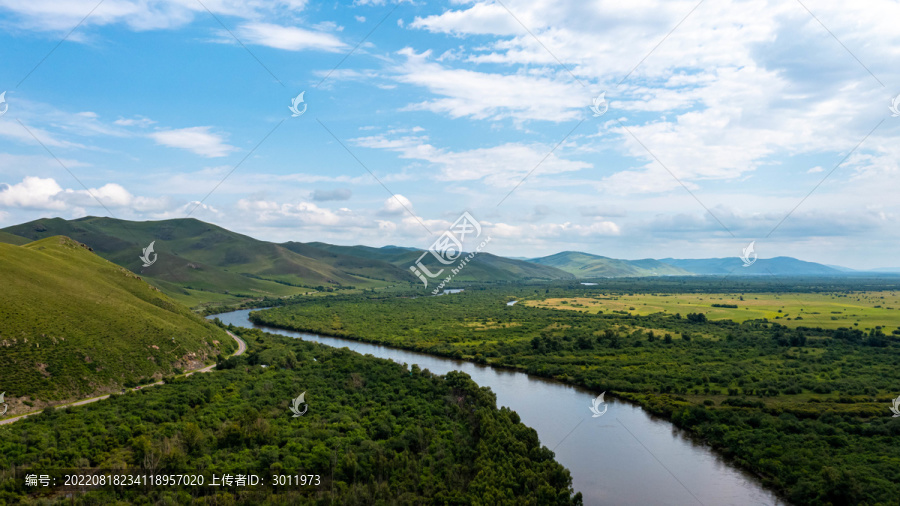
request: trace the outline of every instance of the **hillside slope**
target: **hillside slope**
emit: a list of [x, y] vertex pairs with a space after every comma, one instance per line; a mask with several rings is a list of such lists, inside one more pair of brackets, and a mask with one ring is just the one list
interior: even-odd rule
[[692, 275], [693, 273], [682, 268], [651, 259], [633, 260], [635, 261], [616, 259], [574, 251], [566, 251], [552, 255], [528, 260], [534, 263], [555, 267], [572, 274], [579, 278], [660, 276], [675, 275]]
[[[144, 276], [169, 294], [188, 304], [237, 297], [280, 296], [296, 294], [315, 286], [370, 286], [377, 283], [372, 279], [386, 279], [396, 283], [396, 269], [390, 268], [391, 273], [380, 272], [376, 267], [366, 266], [366, 277], [358, 276], [315, 258], [309, 257], [278, 244], [260, 240], [194, 219], [178, 219], [159, 221], [136, 222], [98, 217], [87, 217], [71, 221], [59, 218], [45, 219], [8, 227], [3, 231], [34, 240], [53, 235], [64, 235], [91, 246], [99, 255]], [[153, 242], [157, 260], [147, 268], [139, 258], [143, 249]]]
[[[453, 279], [457, 281], [511, 281], [535, 279], [551, 280], [558, 279], [572, 279], [572, 275], [555, 267], [536, 264], [529, 262], [502, 257], [486, 253], [478, 253]], [[417, 261], [424, 251], [415, 249], [392, 246], [377, 248], [365, 246], [341, 246], [317, 242], [313, 242], [308, 245], [334, 253], [390, 263], [400, 268], [408, 270]], [[432, 271], [437, 272], [442, 267], [430, 255], [426, 255], [422, 262]]]
[[227, 355], [234, 347], [233, 341], [221, 330], [190, 312], [128, 270], [99, 257], [83, 245], [69, 238], [57, 236], [20, 246], [0, 243], [0, 361], [2, 388], [10, 405], [9, 416], [29, 409], [19, 403], [27, 396], [39, 401], [56, 401], [119, 389], [125, 383], [172, 373], [175, 368], [194, 368], [220, 354]]

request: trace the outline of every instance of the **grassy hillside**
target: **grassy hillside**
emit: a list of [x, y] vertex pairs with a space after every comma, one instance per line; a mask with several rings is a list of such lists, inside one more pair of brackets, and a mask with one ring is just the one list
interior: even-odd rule
[[385, 281], [404, 281], [413, 283], [417, 282], [415, 276], [407, 269], [399, 267], [385, 260], [344, 254], [317, 247], [311, 244], [295, 242], [287, 242], [279, 245], [289, 250], [302, 255], [325, 263], [346, 273], [364, 278]]
[[[193, 305], [202, 302], [261, 296], [285, 296], [305, 292], [316, 286], [380, 286], [386, 284], [381, 279], [395, 280], [396, 268], [386, 274], [371, 266], [364, 266], [366, 277], [356, 275], [317, 259], [309, 257], [277, 244], [259, 240], [194, 219], [137, 222], [97, 217], [87, 217], [71, 221], [58, 218], [39, 220], [7, 228], [3, 231], [34, 240], [53, 235], [65, 235], [90, 246], [100, 255], [141, 275], [182, 302]], [[145, 268], [139, 256], [153, 240], [157, 261]]]
[[[534, 279], [552, 280], [573, 278], [571, 274], [551, 266], [539, 265], [528, 262], [498, 256], [487, 253], [480, 253], [474, 257], [454, 279], [459, 282], [488, 281], [514, 281]], [[334, 253], [390, 263], [400, 268], [408, 270], [419, 258], [424, 251], [391, 246], [380, 248], [361, 246], [341, 246], [315, 242], [308, 245]], [[422, 261], [432, 272], [437, 272], [441, 266], [429, 254]]]
[[31, 410], [24, 402], [72, 399], [121, 388], [123, 384], [170, 373], [176, 368], [193, 368], [222, 354], [227, 355], [235, 346], [234, 341], [219, 329], [198, 317], [128, 270], [101, 258], [84, 245], [65, 237], [56, 236], [20, 246], [0, 243], [0, 354], [3, 389], [10, 404], [9, 415]]
[[652, 259], [645, 259], [632, 261], [616, 259], [574, 251], [567, 251], [544, 257], [532, 259], [529, 262], [555, 267], [572, 274], [579, 278], [618, 277], [667, 276], [674, 276], [692, 275], [690, 271]]
[[4, 243], [16, 245], [22, 245], [31, 242], [29, 239], [22, 237], [6, 232], [0, 231], [0, 243]]

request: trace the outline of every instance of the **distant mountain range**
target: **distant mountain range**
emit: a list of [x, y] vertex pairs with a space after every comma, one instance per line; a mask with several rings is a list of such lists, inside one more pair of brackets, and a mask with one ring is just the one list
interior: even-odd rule
[[[58, 218], [41, 219], [0, 229], [0, 243], [20, 245], [53, 236], [66, 236], [91, 247], [96, 254], [139, 274], [177, 300], [189, 305], [265, 295], [284, 296], [319, 289], [355, 287], [371, 288], [395, 284], [422, 285], [409, 268], [425, 253], [421, 249], [398, 246], [372, 247], [359, 245], [343, 246], [317, 242], [294, 242], [276, 243], [260, 240], [194, 219], [137, 222], [99, 217], [87, 217], [74, 220]], [[712, 275], [750, 276], [766, 275], [787, 276], [849, 276], [867, 273], [784, 257], [760, 259], [745, 268], [740, 258], [623, 260], [574, 251], [566, 251], [548, 256], [528, 259], [503, 257], [487, 253], [478, 254], [454, 278], [456, 282], [547, 280], [625, 277]], [[157, 260], [147, 267], [138, 256], [153, 241]], [[443, 268], [429, 254], [423, 260], [434, 273]], [[879, 269], [868, 273], [895, 274], [899, 269]]]
[[578, 278], [622, 277], [691, 275], [695, 273], [681, 267], [668, 264], [654, 259], [632, 260], [623, 260], [573, 251], [567, 251], [544, 257], [529, 259], [530, 262], [554, 267], [569, 273]]
[[660, 262], [686, 270], [696, 274], [705, 275], [780, 275], [789, 276], [794, 275], [825, 276], [840, 275], [844, 272], [836, 268], [816, 263], [803, 261], [790, 257], [776, 257], [769, 259], [758, 259], [749, 266], [744, 267], [742, 259], [735, 257], [729, 258], [695, 259], [675, 259], [669, 258], [661, 259]]

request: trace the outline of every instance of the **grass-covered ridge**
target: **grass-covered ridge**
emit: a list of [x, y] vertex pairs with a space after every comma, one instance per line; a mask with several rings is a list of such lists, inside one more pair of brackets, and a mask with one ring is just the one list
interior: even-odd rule
[[[541, 287], [525, 286], [480, 290], [472, 288], [455, 295], [415, 298], [333, 297], [327, 305], [304, 303], [251, 313], [253, 322], [357, 339], [517, 369], [630, 399], [704, 439], [723, 455], [762, 478], [764, 482], [796, 504], [893, 504], [900, 495], [900, 461], [895, 450], [900, 444], [900, 418], [891, 417], [891, 400], [900, 394], [900, 335], [894, 333], [900, 326], [900, 310], [889, 324], [843, 328], [789, 327], [770, 320], [745, 321], [711, 320], [702, 313], [640, 315], [628, 310], [598, 313], [586, 307], [564, 310], [529, 306], [527, 301], [586, 299], [603, 293], [610, 297], [640, 296], [635, 283], [615, 282], [596, 286]], [[816, 282], [806, 289], [830, 301], [829, 290], [840, 300], [877, 300], [899, 287], [867, 282], [872, 291], [854, 291], [845, 284], [828, 288]], [[704, 288], [704, 280], [680, 287], [685, 294]], [[799, 286], [777, 293], [784, 301], [799, 294]], [[670, 279], [666, 294], [684, 281]], [[764, 291], [757, 282], [754, 296]], [[509, 300], [521, 301], [508, 307]]]
[[[125, 487], [117, 496], [110, 491], [96, 491], [74, 498], [84, 504], [109, 504], [117, 500], [130, 504], [346, 504], [579, 505], [580, 495], [572, 496], [570, 472], [554, 460], [552, 451], [540, 445], [536, 431], [522, 424], [516, 412], [498, 408], [491, 389], [480, 388], [464, 373], [452, 372], [443, 377], [388, 361], [250, 329], [234, 329], [249, 345], [249, 353], [226, 360], [215, 373], [190, 376], [152, 389], [114, 396], [105, 401], [72, 409], [51, 411], [8, 426], [0, 426], [0, 502], [18, 503], [26, 492], [21, 480], [4, 479], [4, 472], [14, 467], [136, 469], [154, 473], [188, 472], [257, 474], [268, 480], [272, 474], [321, 474], [323, 486], [244, 492], [220, 489], [206, 492], [157, 487], [149, 491]], [[292, 417], [288, 402], [304, 391], [308, 410], [304, 416]]]
[[66, 237], [56, 236], [19, 246], [0, 243], [0, 368], [2, 372], [2, 389], [10, 406], [7, 416], [30, 411], [48, 401], [75, 399], [120, 388], [124, 384], [170, 374], [176, 369], [194, 368], [234, 349], [236, 343], [220, 329], [198, 317], [125, 268], [99, 257], [82, 244]]
[[[411, 274], [390, 264], [343, 257], [323, 259], [310, 257], [274, 243], [260, 240], [194, 219], [178, 219], [138, 222], [102, 217], [86, 217], [74, 220], [55, 218], [42, 219], [5, 228], [5, 232], [34, 240], [56, 235], [65, 235], [89, 246], [99, 255], [140, 275], [177, 300], [191, 306], [204, 302], [223, 302], [252, 297], [292, 295], [309, 291], [316, 287], [383, 286], [398, 280], [415, 281]], [[139, 255], [153, 241], [156, 262], [145, 268]], [[347, 259], [346, 268], [331, 265]]]

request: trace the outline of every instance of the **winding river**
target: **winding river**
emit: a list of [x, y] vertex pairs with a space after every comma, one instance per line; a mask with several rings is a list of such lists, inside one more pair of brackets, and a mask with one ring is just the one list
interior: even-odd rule
[[542, 443], [555, 452], [557, 460], [571, 471], [574, 489], [582, 493], [585, 505], [762, 505], [785, 504], [781, 500], [761, 486], [755, 478], [729, 465], [704, 445], [696, 443], [685, 432], [629, 403], [608, 398], [602, 415], [595, 418], [590, 410], [596, 394], [583, 389], [522, 373], [456, 360], [355, 341], [254, 325], [247, 319], [250, 309], [210, 316], [237, 326], [262, 328], [267, 331], [336, 347], [347, 347], [357, 352], [408, 364], [416, 364], [437, 374], [458, 370], [467, 373], [481, 386], [488, 386], [496, 393], [498, 405], [509, 407], [517, 412], [524, 423], [536, 430]]

